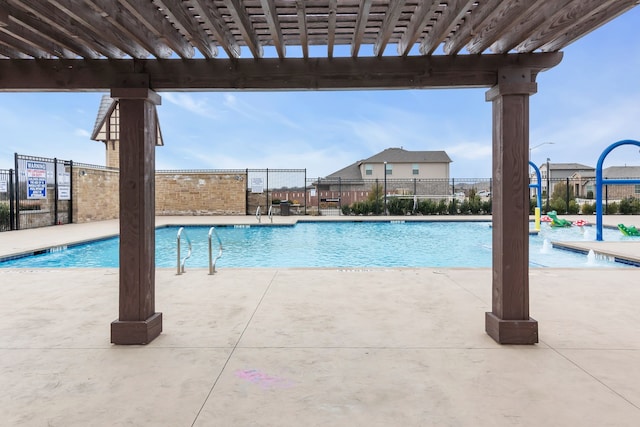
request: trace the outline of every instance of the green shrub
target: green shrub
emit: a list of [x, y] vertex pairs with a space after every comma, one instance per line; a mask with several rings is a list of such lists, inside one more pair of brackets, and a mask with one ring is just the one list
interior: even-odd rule
[[565, 200], [564, 200], [557, 198], [556, 199], [552, 199], [550, 202], [550, 209], [555, 211], [560, 214], [565, 213], [567, 210], [567, 206]]
[[594, 203], [584, 203], [581, 207], [581, 212], [582, 214], [591, 215], [595, 212], [596, 208], [596, 204]]
[[449, 203], [444, 199], [443, 199], [439, 201], [437, 205], [437, 214], [442, 215], [444, 215], [448, 213], [449, 211]]
[[420, 201], [417, 208], [418, 212], [424, 215], [433, 215], [437, 213], [437, 204], [433, 201], [429, 199], [425, 199], [425, 200]]
[[633, 197], [629, 197], [621, 200], [619, 207], [620, 214], [631, 215], [636, 215], [640, 213], [640, 200]]
[[388, 198], [387, 205], [390, 215], [405, 215], [412, 212], [413, 206], [413, 199], [403, 199], [395, 197], [391, 197], [393, 198]]
[[341, 210], [342, 214], [346, 216], [351, 215], [351, 209], [350, 205], [343, 205], [341, 208]]
[[[454, 197], [448, 204], [446, 210], [446, 212], [441, 212], [440, 207], [440, 203], [439, 205], [439, 213], [447, 213], [451, 215], [455, 215], [462, 211], [458, 210], [461, 206], [461, 205]], [[466, 201], [462, 203], [465, 205]], [[442, 199], [441, 202], [439, 202], [442, 203]]]
[[570, 200], [568, 210], [568, 214], [578, 214], [580, 209], [579, 205], [578, 204], [575, 200]]
[[619, 207], [618, 203], [614, 202], [610, 203], [605, 207], [606, 213], [607, 214], [617, 214], [619, 211]]

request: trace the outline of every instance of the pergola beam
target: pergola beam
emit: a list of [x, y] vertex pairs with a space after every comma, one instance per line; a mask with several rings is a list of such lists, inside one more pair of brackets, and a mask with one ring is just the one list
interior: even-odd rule
[[54, 92], [81, 91], [102, 91], [128, 84], [132, 78], [148, 78], [148, 87], [156, 91], [276, 90], [394, 89], [491, 87], [497, 83], [497, 70], [512, 67], [531, 69], [534, 77], [538, 72], [556, 65], [562, 60], [562, 53], [548, 53], [471, 56], [392, 57], [332, 58], [292, 58], [283, 63], [279, 58], [236, 60], [221, 59], [212, 61], [204, 59], [174, 60], [0, 60], [0, 91], [50, 91]]

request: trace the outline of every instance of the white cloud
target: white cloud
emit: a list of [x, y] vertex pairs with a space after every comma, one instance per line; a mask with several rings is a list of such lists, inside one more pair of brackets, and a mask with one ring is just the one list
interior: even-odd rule
[[223, 112], [208, 105], [208, 99], [201, 95], [194, 95], [186, 93], [177, 93], [167, 92], [162, 94], [162, 98], [177, 106], [200, 116], [211, 119], [219, 119], [222, 115]]

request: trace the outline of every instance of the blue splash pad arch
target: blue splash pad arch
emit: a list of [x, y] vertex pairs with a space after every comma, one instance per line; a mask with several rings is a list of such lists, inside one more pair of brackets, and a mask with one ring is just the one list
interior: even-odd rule
[[603, 185], [617, 185], [640, 184], [640, 179], [603, 179], [602, 172], [602, 168], [604, 161], [609, 153], [616, 148], [623, 145], [634, 145], [640, 147], [640, 141], [634, 140], [622, 140], [612, 144], [603, 151], [598, 160], [596, 171], [596, 241], [603, 241], [602, 204], [602, 189]]

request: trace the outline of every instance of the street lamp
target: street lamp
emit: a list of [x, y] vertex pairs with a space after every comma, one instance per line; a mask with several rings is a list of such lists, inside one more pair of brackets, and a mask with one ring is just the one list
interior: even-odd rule
[[387, 161], [384, 161], [384, 207], [383, 205], [384, 212], [383, 210], [385, 217], [387, 214]]
[[531, 161], [531, 152], [535, 149], [544, 145], [548, 144], [552, 145], [556, 143], [552, 142], [544, 142], [537, 145], [536, 146], [530, 147], [529, 152], [529, 161]]

